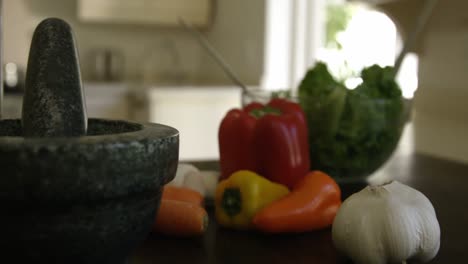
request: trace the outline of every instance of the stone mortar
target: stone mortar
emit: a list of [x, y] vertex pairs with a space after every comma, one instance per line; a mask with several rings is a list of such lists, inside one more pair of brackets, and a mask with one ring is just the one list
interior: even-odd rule
[[154, 222], [155, 216], [160, 200], [162, 186], [174, 177], [178, 162], [178, 132], [174, 129], [160, 124], [140, 124], [128, 122], [97, 119], [89, 119], [88, 136], [73, 138], [23, 138], [20, 120], [0, 120], [0, 204], [6, 213], [1, 218], [2, 248], [13, 255], [15, 260], [28, 261], [45, 260], [50, 263], [122, 263], [131, 252], [148, 234]]
[[0, 120], [0, 205], [4, 212], [0, 218], [0, 248], [17, 263], [124, 263], [131, 252], [150, 232], [160, 202], [162, 187], [175, 176], [178, 162], [179, 140], [177, 129], [158, 124], [145, 124], [99, 119], [87, 119], [78, 56], [72, 29], [64, 20], [50, 17], [41, 22], [36, 29], [32, 39], [28, 64], [22, 116], [22, 120]]

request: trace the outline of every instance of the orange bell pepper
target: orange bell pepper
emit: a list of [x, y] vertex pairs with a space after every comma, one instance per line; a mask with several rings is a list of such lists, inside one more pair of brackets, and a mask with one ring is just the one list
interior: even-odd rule
[[339, 187], [335, 181], [328, 175], [320, 171], [312, 171], [296, 184], [291, 193], [281, 199], [273, 202], [265, 207], [254, 216], [253, 223], [256, 228], [264, 232], [271, 233], [302, 232], [311, 231], [325, 228], [331, 226], [338, 210], [341, 204], [341, 192]]

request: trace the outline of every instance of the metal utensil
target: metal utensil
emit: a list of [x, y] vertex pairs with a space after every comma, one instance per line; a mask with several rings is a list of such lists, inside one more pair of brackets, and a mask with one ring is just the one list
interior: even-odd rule
[[246, 86], [234, 72], [228, 64], [216, 50], [202, 34], [195, 28], [190, 24], [185, 21], [181, 18], [179, 18], [179, 23], [184, 26], [184, 28], [190, 32], [198, 41], [218, 64], [232, 81], [240, 87], [242, 88], [243, 93], [250, 94]]
[[427, 0], [424, 5], [422, 10], [416, 21], [413, 29], [407, 36], [407, 38], [401, 51], [395, 62], [394, 73], [396, 77], [401, 67], [404, 58], [415, 42], [427, 23], [438, 1], [439, 0]]

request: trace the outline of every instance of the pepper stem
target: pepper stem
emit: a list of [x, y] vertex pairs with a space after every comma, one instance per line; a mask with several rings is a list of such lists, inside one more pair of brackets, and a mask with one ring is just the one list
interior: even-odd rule
[[226, 188], [224, 191], [222, 198], [222, 207], [225, 212], [229, 217], [233, 217], [240, 213], [242, 209], [242, 200], [241, 193], [239, 188]]
[[259, 118], [264, 116], [268, 114], [276, 115], [280, 115], [282, 114], [281, 110], [278, 109], [270, 106], [265, 106], [264, 108], [251, 110], [249, 114], [256, 118]]

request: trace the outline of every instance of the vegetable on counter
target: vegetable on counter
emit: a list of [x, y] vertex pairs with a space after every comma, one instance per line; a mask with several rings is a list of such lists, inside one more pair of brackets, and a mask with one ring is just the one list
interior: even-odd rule
[[410, 259], [427, 263], [437, 255], [440, 245], [440, 229], [434, 208], [428, 198], [418, 191], [401, 183], [395, 181], [381, 186], [369, 186], [345, 200], [334, 221], [332, 231], [333, 240], [336, 247], [351, 258], [356, 263], [401, 263]]
[[198, 192], [192, 189], [184, 187], [179, 187], [167, 185], [163, 188], [162, 200], [172, 200], [191, 203], [201, 206], [203, 205], [204, 201], [204, 197]]
[[216, 189], [215, 202], [215, 215], [218, 223], [223, 226], [239, 229], [248, 229], [252, 227], [252, 219], [258, 211], [272, 202], [286, 196], [289, 192], [287, 187], [277, 183], [272, 182], [251, 171], [243, 170], [234, 173], [227, 179], [221, 181]]
[[309, 171], [310, 164], [307, 127], [304, 114], [299, 104], [284, 99], [274, 98], [266, 105], [255, 103], [249, 104], [243, 109], [234, 109], [229, 111], [222, 121], [219, 130], [219, 139], [221, 174], [221, 180], [240, 170], [248, 170], [253, 171], [275, 182], [291, 187]]
[[198, 168], [190, 164], [179, 163], [177, 170], [176, 175], [172, 181], [167, 184], [173, 186], [180, 187], [184, 187], [192, 189], [200, 193], [205, 197], [205, 192], [204, 181]]
[[153, 227], [153, 231], [167, 235], [174, 236], [193, 236], [202, 235], [207, 229], [209, 221], [208, 215], [204, 208], [199, 205], [187, 202], [166, 199], [162, 199], [158, 213]]
[[393, 76], [394, 69], [390, 67], [381, 67], [376, 65], [363, 69], [361, 73], [362, 83], [353, 90], [348, 90], [343, 83], [335, 80], [324, 63], [318, 63], [308, 71], [299, 86], [299, 102], [305, 113], [309, 129], [310, 157], [313, 163], [311, 169], [324, 171], [335, 177], [355, 177], [367, 175], [383, 164], [390, 156], [398, 143], [404, 123], [404, 107], [402, 93]]
[[313, 171], [306, 175], [293, 189], [291, 193], [280, 199], [268, 205], [257, 213], [254, 218], [253, 222], [256, 228], [264, 232], [272, 233], [303, 232], [318, 230], [331, 226], [338, 210], [341, 204], [341, 192], [336, 182], [328, 175], [320, 171]]
[[204, 170], [200, 172], [204, 181], [205, 191], [205, 198], [214, 199], [215, 194], [217, 185], [219, 181], [220, 176], [220, 172], [219, 171], [209, 170]]
[[175, 178], [167, 184], [169, 186], [182, 187], [191, 189], [200, 193], [203, 197], [208, 198], [214, 197], [214, 191], [217, 185], [219, 178], [219, 173], [214, 171], [201, 171], [197, 168], [191, 164], [179, 163], [178, 166]]
[[155, 223], [153, 227], [154, 232], [175, 236], [194, 236], [203, 234], [207, 228], [209, 220], [207, 212], [203, 207], [204, 201], [203, 195], [196, 190], [185, 187], [178, 187], [174, 185], [164, 185], [161, 201], [161, 204], [157, 214]]

